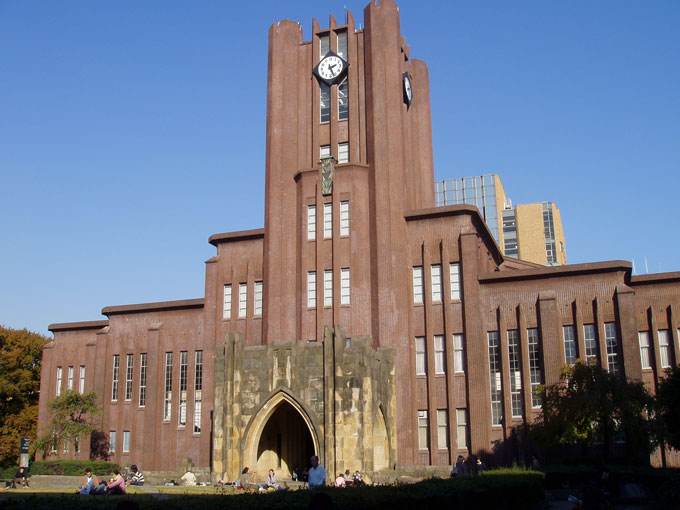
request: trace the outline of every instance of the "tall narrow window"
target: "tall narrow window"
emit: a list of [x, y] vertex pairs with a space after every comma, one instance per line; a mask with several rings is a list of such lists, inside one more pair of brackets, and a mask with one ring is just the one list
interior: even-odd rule
[[451, 295], [451, 300], [461, 300], [461, 292], [460, 269], [460, 263], [450, 263], [450, 273]]
[[325, 203], [323, 208], [324, 212], [324, 239], [328, 239], [332, 238], [332, 203]]
[[426, 344], [425, 337], [416, 337], [415, 340], [416, 367], [416, 375], [426, 375]]
[[446, 366], [445, 359], [445, 337], [442, 335], [434, 335], [434, 350], [435, 372], [437, 374], [444, 374]]
[[597, 346], [597, 340], [596, 329], [594, 324], [584, 324], [584, 330], [585, 352], [587, 361], [596, 361], [598, 353]]
[[309, 205], [307, 208], [307, 240], [316, 240], [316, 207], [313, 205]]
[[186, 426], [187, 402], [187, 383], [188, 361], [188, 351], [180, 351], [180, 369], [179, 392], [179, 403], [178, 422], [179, 426]]
[[324, 306], [328, 307], [333, 305], [333, 275], [332, 270], [324, 270]]
[[165, 376], [164, 399], [164, 420], [168, 422], [171, 418], [172, 398], [172, 385], [173, 357], [173, 352], [166, 352], [165, 363]]
[[126, 371], [125, 394], [125, 401], [130, 401], [132, 396], [133, 376], [134, 354], [126, 354]]
[[418, 446], [420, 450], [427, 450], [429, 441], [428, 440], [428, 419], [426, 410], [418, 410]]
[[239, 318], [243, 318], [246, 317], [247, 311], [247, 283], [239, 283]]
[[457, 448], [460, 449], [467, 448], [467, 414], [466, 409], [456, 409], [457, 433]]
[[350, 236], [349, 213], [349, 201], [340, 201], [340, 236]]
[[577, 346], [576, 342], [574, 326], [573, 325], [563, 326], [563, 330], [565, 353], [565, 360], [567, 364], [572, 364], [576, 362], [577, 356]]
[[489, 364], [491, 396], [492, 426], [502, 425], [503, 418], [502, 395], [501, 369], [500, 348], [500, 344], [498, 331], [488, 332], [489, 354]]
[[330, 122], [330, 86], [323, 82], [320, 82], [320, 123]]
[[125, 452], [129, 452], [130, 450], [130, 431], [123, 431], [123, 442], [122, 451]]
[[[346, 76], [338, 86], [338, 120], [344, 120], [348, 118], [349, 105], [348, 96], [348, 80]], [[344, 162], [339, 159], [339, 162]]]
[[113, 355], [113, 359], [112, 382], [112, 396], [111, 401], [118, 401], [118, 392], [119, 372], [120, 362], [118, 353], [117, 355]]
[[437, 423], [438, 449], [443, 450], [448, 448], [448, 413], [446, 409], [440, 410], [437, 410]]
[[667, 368], [671, 367], [672, 363], [672, 355], [670, 341], [670, 330], [658, 330], [657, 334], [659, 343], [659, 349], [661, 368]]
[[66, 436], [63, 440], [63, 453], [68, 453], [69, 449], [69, 438], [67, 437]]
[[529, 328], [527, 331], [528, 341], [529, 361], [532, 402], [532, 407], [537, 408], [541, 406], [541, 398], [537, 391], [538, 387], [542, 384], [542, 375], [540, 359], [540, 350], [538, 330], [537, 328]]
[[605, 324], [605, 335], [607, 354], [608, 371], [611, 373], [618, 373], [619, 369], [618, 364], [618, 343], [616, 327], [616, 323], [610, 322]]
[[651, 367], [650, 344], [648, 331], [642, 331], [638, 333], [639, 339], [640, 348], [641, 364], [641, 368], [646, 369], [652, 368]]
[[73, 390], [74, 378], [74, 369], [73, 365], [68, 367], [67, 376], [67, 388], [69, 391]]
[[325, 146], [320, 146], [320, 159], [322, 159], [330, 157], [331, 155], [330, 145], [323, 145]]
[[442, 286], [441, 269], [441, 265], [435, 264], [431, 266], [431, 271], [432, 299], [433, 302], [440, 302], [442, 298], [441, 290]]
[[202, 351], [195, 351], [195, 369], [194, 400], [193, 433], [197, 434], [201, 432], [202, 393], [202, 375], [203, 355]]
[[414, 303], [423, 303], [423, 266], [413, 266], [413, 289]]
[[256, 281], [254, 284], [254, 316], [262, 316], [263, 300], [263, 281]]
[[344, 142], [346, 143], [339, 143], [338, 146], [338, 163], [348, 163], [349, 161], [349, 143]]
[[85, 365], [80, 365], [79, 370], [79, 393], [83, 395], [85, 388], [85, 381], [86, 369]]
[[225, 284], [223, 291], [223, 319], [227, 320], [231, 318], [232, 296], [232, 288], [231, 284]]
[[116, 452], [116, 431], [110, 431], [109, 438], [109, 452], [114, 453]]
[[350, 304], [350, 268], [341, 268], [341, 304], [346, 305]]
[[80, 436], [76, 436], [74, 439], [74, 451], [75, 453], [79, 453], [80, 451]]
[[454, 360], [454, 371], [457, 373], [464, 373], [464, 334], [453, 334]]
[[329, 51], [330, 49], [330, 39], [328, 34], [324, 34], [326, 35], [320, 35], [319, 37], [320, 49], [320, 56], [322, 57], [326, 55]]
[[512, 417], [523, 417], [524, 408], [522, 394], [522, 382], [520, 366], [520, 339], [518, 330], [508, 330], [508, 343], [509, 361], [510, 379], [511, 405]]
[[337, 54], [343, 58], [343, 59], [347, 60], [348, 56], [347, 49], [348, 45], [347, 32], [345, 31], [341, 31], [337, 33]]
[[307, 272], [307, 304], [308, 308], [312, 308], [316, 307], [316, 272], [312, 271]]
[[146, 400], [147, 378], [147, 353], [142, 353], [140, 356], [140, 364], [139, 387], [139, 406], [144, 408]]

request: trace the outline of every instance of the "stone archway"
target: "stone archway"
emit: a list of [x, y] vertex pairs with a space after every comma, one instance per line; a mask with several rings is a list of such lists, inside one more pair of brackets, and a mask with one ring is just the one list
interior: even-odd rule
[[245, 444], [244, 459], [247, 465], [256, 472], [258, 476], [264, 476], [270, 468], [274, 468], [279, 477], [289, 477], [294, 467], [304, 468], [309, 466], [309, 458], [314, 454], [319, 455], [318, 440], [311, 419], [299, 403], [286, 393], [280, 392], [271, 398], [260, 410], [256, 415], [248, 428]]

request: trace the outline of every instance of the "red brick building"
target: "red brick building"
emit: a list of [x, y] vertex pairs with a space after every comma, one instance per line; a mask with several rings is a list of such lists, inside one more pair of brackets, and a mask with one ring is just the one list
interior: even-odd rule
[[[270, 466], [285, 475], [317, 452], [329, 473], [359, 469], [368, 473], [408, 466], [449, 466], [457, 456], [472, 453], [500, 463], [513, 460], [509, 443], [515, 426], [534, 419], [540, 409], [531, 392], [535, 385], [557, 381], [561, 365], [576, 358], [595, 360], [608, 369], [653, 385], [664, 369], [680, 360], [680, 272], [631, 277], [631, 263], [620, 261], [547, 267], [504, 257], [474, 206], [435, 207], [428, 71], [424, 62], [413, 59], [400, 31], [399, 12], [393, 0], [369, 3], [364, 12], [365, 29], [357, 31], [351, 13], [342, 26], [331, 16], [328, 29], [313, 23], [311, 40], [303, 40], [302, 27], [291, 21], [276, 22], [269, 30], [265, 229], [213, 235], [209, 241], [218, 251], [207, 263], [204, 299], [106, 307], [102, 311], [108, 320], [50, 325], [55, 338], [44, 350], [39, 423], [43, 430], [48, 420], [47, 402], [66, 389], [99, 392], [105, 409], [98, 427], [110, 436], [113, 460], [149, 471], [175, 471], [189, 459], [197, 469], [233, 479], [246, 464], [262, 476]], [[70, 442], [53, 453], [63, 458], [87, 458], [89, 445]]]

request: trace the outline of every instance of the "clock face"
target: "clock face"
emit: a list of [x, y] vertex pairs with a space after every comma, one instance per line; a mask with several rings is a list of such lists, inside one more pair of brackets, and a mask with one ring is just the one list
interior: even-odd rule
[[328, 80], [332, 80], [337, 77], [341, 74], [344, 68], [344, 63], [342, 59], [338, 56], [334, 55], [328, 55], [321, 60], [318, 67], [318, 72], [320, 76], [324, 79]]
[[403, 74], [404, 99], [408, 107], [410, 106], [413, 98], [413, 93], [410, 76], [408, 72]]

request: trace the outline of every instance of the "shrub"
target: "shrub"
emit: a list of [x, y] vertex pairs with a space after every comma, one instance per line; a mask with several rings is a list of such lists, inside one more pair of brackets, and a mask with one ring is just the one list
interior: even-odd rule
[[47, 460], [45, 461], [38, 461], [31, 464], [29, 471], [29, 475], [54, 475], [77, 476], [84, 475], [85, 471], [88, 467], [92, 469], [93, 473], [99, 476], [110, 475], [115, 469], [120, 470], [120, 464], [102, 461], [60, 460]]

